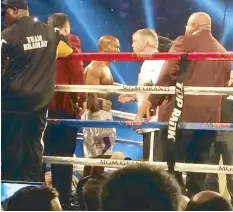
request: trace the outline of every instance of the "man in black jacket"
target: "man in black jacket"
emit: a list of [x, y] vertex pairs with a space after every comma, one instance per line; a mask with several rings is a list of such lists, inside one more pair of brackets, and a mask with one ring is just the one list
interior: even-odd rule
[[[223, 164], [226, 165], [233, 165], [233, 132], [232, 132], [223, 131], [218, 133], [217, 137], [217, 141], [212, 145], [210, 155], [210, 163], [215, 164], [219, 164], [220, 156], [221, 154], [222, 156]], [[224, 123], [233, 123], [233, 96], [225, 96], [223, 97], [222, 108], [222, 118], [221, 122]], [[219, 186], [218, 175], [216, 174], [207, 174], [206, 183], [205, 187], [207, 190], [211, 190], [215, 191], [219, 193]], [[232, 204], [233, 202], [233, 175], [231, 174], [227, 174], [226, 177], [227, 182], [227, 186], [230, 196]], [[233, 82], [232, 84], [228, 87], [233, 87]]]
[[2, 12], [4, 23], [7, 27], [1, 34], [2, 74], [1, 79], [2, 83], [1, 98], [1, 105], [2, 123], [1, 127], [2, 157], [2, 179], [14, 181], [43, 181], [42, 168], [43, 136], [46, 124], [47, 112], [47, 106], [54, 92], [55, 62], [57, 56], [68, 56], [73, 51], [66, 43], [64, 37], [60, 35], [59, 31], [50, 26], [44, 24], [40, 22], [36, 22], [29, 16], [27, 0], [5, 0], [2, 4]]

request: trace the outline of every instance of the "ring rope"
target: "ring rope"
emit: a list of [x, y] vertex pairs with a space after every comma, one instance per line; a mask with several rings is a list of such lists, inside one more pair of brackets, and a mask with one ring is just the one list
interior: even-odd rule
[[113, 85], [122, 86], [124, 85], [116, 82], [114, 82]]
[[[116, 93], [120, 94], [125, 93], [141, 93], [160, 94], [175, 94], [175, 87], [173, 86], [168, 87], [164, 86], [130, 86], [126, 85], [122, 86], [116, 85], [67, 85], [55, 85], [55, 91], [62, 92], [82, 92], [89, 93], [87, 92], [98, 93]], [[185, 86], [184, 89], [184, 94], [193, 95], [233, 95], [233, 88], [231, 87], [201, 87]]]
[[[132, 60], [136, 61], [153, 60], [180, 60], [183, 53], [165, 53], [145, 54], [123, 53], [79, 53], [74, 55], [74, 57], [78, 57], [81, 60], [95, 60], [124, 61], [128, 61]], [[80, 86], [79, 90], [73, 90], [78, 88], [77, 86], [57, 85], [55, 87], [56, 91], [77, 92], [86, 92], [105, 93], [109, 92], [116, 93], [130, 93], [134, 92], [141, 93], [147, 93], [147, 92], [159, 94], [168, 94], [168, 92], [173, 92], [170, 94], [175, 94], [175, 89], [173, 86], [173, 90], [168, 87], [161, 87], [157, 86], [149, 87], [144, 86], [141, 88], [139, 88], [143, 86], [127, 86], [117, 85], [118, 88], [113, 88], [113, 92], [109, 90], [109, 86], [105, 86], [101, 88], [98, 85], [99, 91], [95, 85], [91, 92], [90, 87], [85, 90], [84, 86]], [[233, 166], [220, 166], [216, 165], [194, 164], [186, 164], [176, 163], [175, 168], [176, 171], [202, 172], [205, 173], [207, 172], [212, 173], [221, 173], [232, 174]], [[233, 52], [223, 53], [211, 53], [187, 53], [187, 60], [233, 60]], [[74, 158], [67, 158], [72, 161], [72, 160], [76, 159], [79, 164], [85, 165], [102, 166], [103, 161], [109, 164], [104, 164], [106, 166], [118, 166], [116, 167], [127, 165], [133, 163], [138, 163], [138, 161], [124, 161], [104, 160], [98, 159]], [[185, 89], [184, 94], [201, 95], [207, 95], [207, 91], [209, 95], [232, 95], [233, 91], [225, 88], [213, 88], [195, 87], [201, 90], [188, 90], [186, 86]], [[221, 126], [221, 123], [217, 125], [213, 123], [211, 124], [205, 123], [203, 124], [211, 125], [212, 130], [226, 129], [227, 130], [233, 129], [232, 124], [229, 124], [229, 126]], [[160, 165], [167, 168], [167, 163], [161, 163], [151, 162], [148, 164]], [[58, 157], [44, 157], [44, 161], [50, 162], [51, 164], [51, 159], [57, 159]], [[66, 158], [62, 157], [59, 157], [59, 161], [55, 161], [55, 163], [62, 164]], [[136, 122], [125, 122], [124, 126], [135, 126], [135, 123]], [[54, 122], [54, 121], [61, 124], [63, 120], [50, 120]], [[142, 127], [143, 123], [136, 123], [136, 125]], [[62, 123], [67, 124], [68, 122], [67, 120]], [[87, 159], [89, 164], [84, 163]], [[92, 124], [97, 124], [96, 123], [92, 121]], [[98, 124], [102, 123], [98, 120]], [[158, 93], [160, 92], [167, 92], [165, 93]], [[82, 127], [84, 122], [82, 120]], [[143, 163], [149, 163], [147, 162], [140, 162]], [[69, 119], [69, 125], [71, 122]], [[104, 126], [98, 126], [102, 128]], [[200, 170], [201, 167], [204, 170]], [[185, 123], [188, 124], [193, 124], [191, 123]], [[161, 126], [155, 128], [160, 128]], [[182, 124], [179, 125], [182, 127]], [[194, 123], [194, 125], [198, 123]]]
[[110, 110], [110, 111], [114, 117], [122, 118], [125, 119], [130, 120], [134, 120], [136, 116], [136, 114], [124, 112], [115, 110]]
[[[83, 127], [89, 128], [87, 127], [98, 128], [114, 128], [121, 127], [140, 128], [162, 128], [166, 126], [167, 126], [167, 122], [142, 121], [144, 122], [124, 121], [107, 121], [87, 120], [66, 119], [47, 119], [48, 122], [59, 125], [65, 125], [70, 127], [74, 127], [78, 128]], [[203, 130], [225, 131], [233, 131], [233, 123], [193, 123], [181, 122], [183, 123], [179, 123], [178, 128], [182, 129]]]
[[[73, 171], [83, 171], [84, 167], [84, 165], [74, 164], [73, 165]], [[111, 173], [115, 171], [117, 169], [115, 168], [106, 168], [105, 167], [104, 172]]]
[[[137, 141], [126, 139], [121, 138], [117, 138], [116, 141], [122, 141], [120, 142], [124, 141], [122, 142], [127, 142], [136, 144], [143, 145], [143, 142], [141, 141]], [[76, 134], [82, 137], [77, 137], [77, 139], [83, 139], [83, 135], [85, 134], [82, 133], [78, 133]]]
[[[44, 156], [43, 158], [43, 162], [47, 164], [76, 164], [86, 166], [102, 166], [110, 168], [120, 168], [126, 166], [130, 164], [147, 164], [163, 168], [167, 170], [168, 169], [167, 164], [166, 162], [150, 162], [142, 161], [122, 160], [100, 159], [81, 158], [69, 157], [58, 157]], [[210, 173], [216, 173], [233, 174], [233, 166], [223, 165], [216, 165], [200, 164], [180, 163], [176, 163], [175, 166], [175, 171], [184, 172], [189, 172]]]
[[[155, 60], [172, 60], [174, 61], [181, 60], [181, 55], [185, 53], [180, 53], [134, 53], [130, 52], [118, 53], [96, 53], [90, 52], [92, 53], [76, 53], [72, 55], [72, 57], [76, 57], [80, 60], [87, 61], [97, 60], [98, 61], [136, 61]], [[187, 59], [196, 61], [197, 60], [203, 60], [207, 61], [220, 60], [228, 61], [233, 60], [233, 52], [229, 51], [228, 53], [224, 53], [216, 52], [218, 53], [208, 52], [197, 52], [187, 53]]]

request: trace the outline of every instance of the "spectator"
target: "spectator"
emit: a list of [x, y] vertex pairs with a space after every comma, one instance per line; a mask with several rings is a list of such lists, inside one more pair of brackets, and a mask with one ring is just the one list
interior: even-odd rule
[[[74, 194], [76, 190], [78, 182], [79, 182], [78, 178], [74, 175], [72, 175], [71, 189], [71, 193]], [[47, 172], [45, 174], [45, 182], [48, 186], [52, 186], [52, 175], [51, 171]]]
[[147, 210], [158, 211], [162, 210], [163, 211], [170, 210], [168, 211], [178, 210], [181, 195], [181, 191], [179, 186], [176, 180], [165, 171], [161, 169], [156, 168], [145, 165], [131, 165], [124, 168], [118, 170], [112, 174], [108, 180], [104, 184], [100, 194], [100, 209], [104, 211], [142, 211]]
[[181, 197], [178, 210], [181, 211], [185, 211], [186, 208], [188, 203], [190, 200], [187, 196], [181, 195]]
[[84, 184], [83, 189], [83, 193], [84, 201], [86, 205], [86, 209], [89, 211], [98, 211], [99, 209], [99, 195], [101, 186], [104, 179], [105, 178], [93, 178], [91, 179], [90, 179]]
[[223, 197], [218, 193], [211, 191], [202, 191], [204, 192], [200, 192], [193, 196], [189, 202], [186, 208], [186, 211], [232, 211], [233, 209], [230, 203]]
[[[84, 166], [84, 168], [83, 177], [90, 176], [90, 175], [95, 176], [99, 176], [103, 174], [104, 174], [104, 167], [99, 166], [95, 167], [97, 166]], [[125, 158], [124, 154], [121, 152], [115, 152], [111, 155], [103, 155], [95, 157], [93, 158], [104, 159], [121, 160], [122, 160], [126, 159]]]
[[10, 211], [61, 211], [62, 209], [58, 198], [58, 194], [56, 190], [47, 186], [30, 186], [19, 189], [13, 196], [12, 196], [6, 200], [3, 206], [3, 210]]

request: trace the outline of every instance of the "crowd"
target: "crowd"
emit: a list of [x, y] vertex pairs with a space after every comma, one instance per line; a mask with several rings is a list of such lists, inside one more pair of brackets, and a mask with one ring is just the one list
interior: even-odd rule
[[[233, 165], [231, 141], [233, 137], [232, 132], [220, 132], [205, 130], [179, 130], [170, 133], [171, 125], [175, 130], [178, 119], [182, 122], [227, 123], [232, 123], [233, 102], [231, 96], [212, 95], [186, 96], [178, 101], [174, 95], [121, 94], [117, 100], [123, 104], [134, 101], [138, 103], [138, 110], [135, 121], [154, 118], [160, 122], [168, 122], [169, 126], [155, 132], [154, 161], [167, 161], [169, 166], [169, 172], [158, 168], [144, 165], [132, 165], [118, 170], [111, 174], [105, 173], [103, 167], [84, 166], [83, 177], [78, 180], [73, 175], [73, 165], [51, 164], [51, 174], [42, 163], [42, 155], [72, 157], [75, 150], [77, 130], [61, 124], [47, 123], [47, 118], [56, 119], [113, 120], [111, 94], [101, 93], [82, 93], [54, 92], [54, 84], [87, 85], [113, 85], [114, 81], [111, 71], [109, 61], [92, 61], [86, 66], [72, 54], [81, 52], [81, 40], [75, 35], [71, 34], [71, 28], [69, 16], [63, 13], [56, 13], [49, 16], [47, 23], [35, 22], [29, 15], [27, 0], [4, 0], [2, 12], [4, 22], [7, 27], [2, 33], [1, 49], [2, 57], [2, 137], [2, 179], [10, 181], [46, 182], [49, 186], [35, 187], [28, 187], [21, 189], [3, 203], [3, 210], [72, 210], [70, 192], [79, 210], [218, 210], [232, 210], [231, 203], [219, 194], [219, 187], [217, 177], [213, 174], [187, 173], [185, 181], [182, 174], [171, 169], [173, 162], [202, 163], [209, 163], [218, 164], [221, 154], [225, 165]], [[180, 61], [148, 60], [143, 63], [138, 78], [138, 85], [176, 86], [181, 89], [185, 86], [214, 87], [223, 87], [230, 86], [231, 61], [190, 61], [185, 64]], [[196, 12], [188, 18], [185, 34], [179, 37], [174, 41], [157, 35], [155, 30], [146, 28], [136, 31], [132, 36], [132, 47], [135, 54], [143, 53], [152, 54], [158, 52], [210, 52], [227, 53], [226, 49], [214, 38], [211, 32], [212, 23], [209, 14], [202, 12]], [[129, 160], [121, 153], [113, 153], [113, 146], [116, 140], [116, 128], [83, 128], [84, 155], [88, 158], [99, 158], [123, 160]], [[120, 53], [120, 42], [117, 37], [110, 35], [103, 35], [98, 42], [98, 52], [105, 53]], [[143, 133], [143, 159], [148, 161], [150, 134]], [[233, 202], [233, 186], [232, 175], [227, 175], [227, 184], [231, 199]], [[182, 106], [182, 114], [177, 112], [176, 103]], [[169, 139], [169, 131], [171, 136], [176, 132], [176, 138]], [[184, 73], [180, 72], [184, 66], [188, 70]]]
[[[100, 211], [98, 210], [109, 211], [191, 211], [232, 211], [233, 209], [229, 201], [219, 194], [219, 193], [211, 191], [203, 191], [196, 194], [189, 199], [188, 197], [182, 195], [181, 188], [175, 178], [165, 170], [147, 165], [129, 165], [114, 172], [109, 176], [107, 178], [100, 175], [94, 175], [86, 177], [79, 181], [76, 191], [76, 200], [73, 210]], [[47, 186], [36, 187], [30, 186], [19, 190], [2, 204], [2, 209], [5, 210], [16, 211], [20, 210], [29, 211], [57, 211], [62, 210], [62, 208], [58, 198], [58, 194], [55, 189]]]

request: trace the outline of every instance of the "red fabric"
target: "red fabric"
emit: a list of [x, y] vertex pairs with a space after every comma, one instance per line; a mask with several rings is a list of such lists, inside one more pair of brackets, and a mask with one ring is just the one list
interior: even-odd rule
[[[77, 53], [73, 55], [83, 61], [95, 61], [93, 60], [102, 61], [137, 61], [154, 60], [152, 59], [159, 60], [180, 60], [181, 58], [181, 53], [183, 52], [172, 52], [166, 53], [162, 52], [158, 53], [144, 53], [136, 54], [131, 52], [111, 53], [100, 53], [91, 52], [87, 53]], [[220, 60], [228, 61], [233, 60], [233, 51], [228, 51], [230, 52], [225, 52], [220, 54], [216, 52], [215, 53], [209, 52], [192, 52], [188, 54], [188, 60], [192, 60], [190, 61], [197, 60], [205, 60], [209, 61]]]
[[[56, 73], [55, 84], [78, 85], [84, 85], [85, 81], [84, 80], [84, 74], [83, 61], [81, 61], [75, 57], [71, 56], [75, 53], [80, 53], [81, 51], [81, 44], [80, 39], [76, 36], [71, 34], [67, 36], [69, 43], [73, 50], [73, 54], [65, 58], [58, 58], [56, 64]], [[55, 92], [53, 97], [49, 105], [49, 109], [63, 109], [68, 113], [72, 115], [77, 115], [76, 111], [74, 109], [75, 104], [78, 103], [80, 108], [82, 105], [86, 100], [86, 94], [84, 93], [77, 93], [59, 92]]]
[[[227, 86], [230, 78], [231, 66], [231, 61], [191, 61], [186, 74], [185, 75], [184, 85], [187, 86], [212, 87], [222, 87]], [[222, 96], [218, 96], [212, 95], [208, 96], [202, 95], [198, 96], [192, 95], [185, 95], [184, 102], [183, 111], [181, 115], [180, 121], [185, 122], [206, 122], [211, 123], [216, 122], [220, 122]], [[186, 52], [219, 52], [224, 53], [228, 52], [224, 48], [212, 35], [209, 31], [203, 31], [190, 36], [181, 36], [176, 39], [170, 50], [171, 53]], [[168, 122], [171, 115], [174, 103], [174, 95], [156, 95], [150, 94], [149, 100], [155, 108], [159, 106], [158, 120], [162, 122]], [[161, 71], [156, 84], [158, 86], [174, 86], [179, 72], [179, 61], [166, 61]]]

